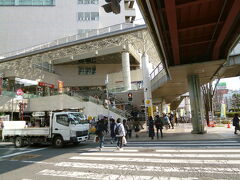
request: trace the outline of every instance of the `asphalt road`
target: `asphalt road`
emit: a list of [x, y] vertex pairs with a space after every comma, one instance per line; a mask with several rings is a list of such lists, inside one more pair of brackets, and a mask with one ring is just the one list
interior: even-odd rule
[[182, 180], [191, 180], [202, 179], [206, 180], [215, 179], [240, 179], [240, 145], [239, 140], [229, 139], [227, 140], [181, 141], [150, 141], [146, 142], [140, 141], [129, 142], [127, 146], [122, 151], [116, 150], [115, 144], [106, 143], [102, 152], [98, 151], [97, 145], [91, 142], [84, 143], [77, 146], [72, 145], [68, 145], [60, 149], [53, 148], [52, 146], [33, 146], [17, 149], [11, 144], [0, 143], [0, 180], [34, 180], [77, 179], [130, 180]]

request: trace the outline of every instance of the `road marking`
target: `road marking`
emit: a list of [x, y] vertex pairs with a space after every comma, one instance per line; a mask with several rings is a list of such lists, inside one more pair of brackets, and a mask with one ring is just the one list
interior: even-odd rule
[[[117, 148], [110, 147], [104, 148], [106, 147], [102, 148], [102, 151], [100, 152], [107, 152], [120, 151], [116, 149]], [[122, 152], [139, 152], [139, 150], [124, 149], [122, 150], [121, 151]], [[99, 153], [99, 149], [98, 148], [96, 149], [91, 149], [87, 151], [94, 152], [98, 151]]]
[[53, 165], [56, 163], [51, 162], [37, 161], [20, 161], [24, 163], [38, 164], [44, 164]]
[[3, 156], [0, 156], [0, 158], [5, 158], [14, 156], [22, 154], [24, 154], [32, 152], [40, 151], [48, 148], [41, 148], [39, 149], [35, 149], [27, 151], [19, 152], [7, 155]]
[[[208, 143], [210, 144], [206, 143], [190, 143], [192, 144], [188, 143], [190, 144], [183, 143], [179, 144], [181, 143], [174, 143], [176, 144], [172, 143], [171, 144], [169, 143], [135, 143], [135, 144], [130, 142], [129, 141], [128, 146], [150, 146], [148, 145], [155, 146], [240, 146], [240, 143], [224, 143], [214, 144]], [[109, 147], [114, 147], [114, 145], [106, 145]]]
[[78, 178], [91, 179], [108, 180], [112, 179], [123, 180], [193, 180], [193, 179], [197, 180], [199, 178], [190, 177], [186, 178], [170, 177], [164, 177], [148, 176], [126, 175], [128, 176], [123, 175], [109, 174], [89, 173], [90, 172], [69, 171], [58, 171], [46, 169], [42, 171], [41, 171], [37, 174], [41, 175], [50, 176], [58, 176], [72, 178]]
[[62, 167], [68, 167], [92, 169], [105, 169], [109, 170], [132, 171], [139, 171], [143, 172], [144, 171], [148, 171], [153, 172], [151, 171], [162, 172], [175, 172], [194, 173], [207, 173], [214, 174], [212, 173], [218, 174], [222, 174], [223, 172], [226, 174], [240, 174], [240, 169], [238, 168], [218, 168], [210, 167], [212, 168], [206, 167], [192, 167], [188, 166], [180, 167], [172, 167], [152, 166], [137, 165], [121, 164], [105, 164], [89, 163], [85, 163], [65, 162], [59, 162], [61, 163], [56, 163], [55, 166]]
[[199, 158], [240, 158], [240, 154], [162, 154], [144, 153], [109, 153], [99, 152], [97, 153], [82, 153], [79, 155], [88, 156], [126, 156], [143, 157], [169, 157], [173, 158], [175, 157], [192, 158], [194, 157]]
[[117, 162], [121, 161], [126, 162], [142, 162], [147, 163], [145, 162], [154, 163], [169, 163], [190, 164], [188, 163], [197, 164], [219, 164], [221, 165], [240, 164], [240, 160], [204, 160], [186, 159], [151, 159], [145, 158], [141, 159], [133, 157], [129, 158], [111, 157], [90, 157], [78, 156], [74, 156], [69, 159], [74, 160], [86, 160], [99, 161], [113, 161]]
[[129, 141], [129, 143], [134, 144], [143, 144], [141, 143], [150, 144], [154, 143], [159, 144], [163, 144], [161, 143], [166, 144], [174, 144], [172, 143], [177, 144], [179, 144], [186, 143], [184, 144], [189, 143], [240, 143], [240, 142], [235, 140], [236, 141], [159, 141], [145, 142], [133, 141]]
[[156, 150], [156, 152], [169, 152], [167, 153], [172, 152], [177, 152], [192, 153], [196, 153], [201, 152], [208, 153], [212, 152], [213, 153], [217, 153], [222, 152], [227, 153], [240, 152], [240, 149], [213, 149], [215, 150], [211, 149], [212, 150], [208, 149], [204, 149], [190, 150], [191, 149], [187, 150], [173, 150], [171, 149], [167, 150], [163, 149], [165, 150]]
[[11, 147], [7, 148], [3, 147], [5, 148], [0, 147], [0, 151], [2, 149], [15, 150], [26, 150], [28, 148], [13, 148]]

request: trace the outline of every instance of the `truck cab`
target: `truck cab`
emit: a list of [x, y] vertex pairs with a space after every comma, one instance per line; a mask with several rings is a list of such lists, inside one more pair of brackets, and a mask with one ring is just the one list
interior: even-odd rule
[[52, 118], [52, 122], [51, 128], [52, 126], [52, 131], [51, 136], [53, 140], [53, 144], [57, 147], [63, 146], [63, 144], [68, 142], [72, 143], [77, 144], [88, 139], [88, 136], [89, 124], [86, 118], [82, 113], [78, 112], [57, 112], [59, 113], [54, 113]]

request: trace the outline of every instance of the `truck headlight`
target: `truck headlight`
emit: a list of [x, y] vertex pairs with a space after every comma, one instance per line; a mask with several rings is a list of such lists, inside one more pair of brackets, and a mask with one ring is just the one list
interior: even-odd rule
[[71, 130], [70, 132], [70, 136], [73, 137], [77, 136], [76, 135], [76, 131]]

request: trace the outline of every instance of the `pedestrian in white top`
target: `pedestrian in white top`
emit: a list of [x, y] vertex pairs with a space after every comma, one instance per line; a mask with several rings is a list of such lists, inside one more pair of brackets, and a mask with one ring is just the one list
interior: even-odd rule
[[125, 129], [122, 123], [121, 124], [121, 120], [119, 117], [117, 120], [117, 123], [114, 129], [118, 142], [117, 143], [117, 149], [122, 150], [122, 144], [123, 146], [122, 140], [123, 138], [126, 134]]

